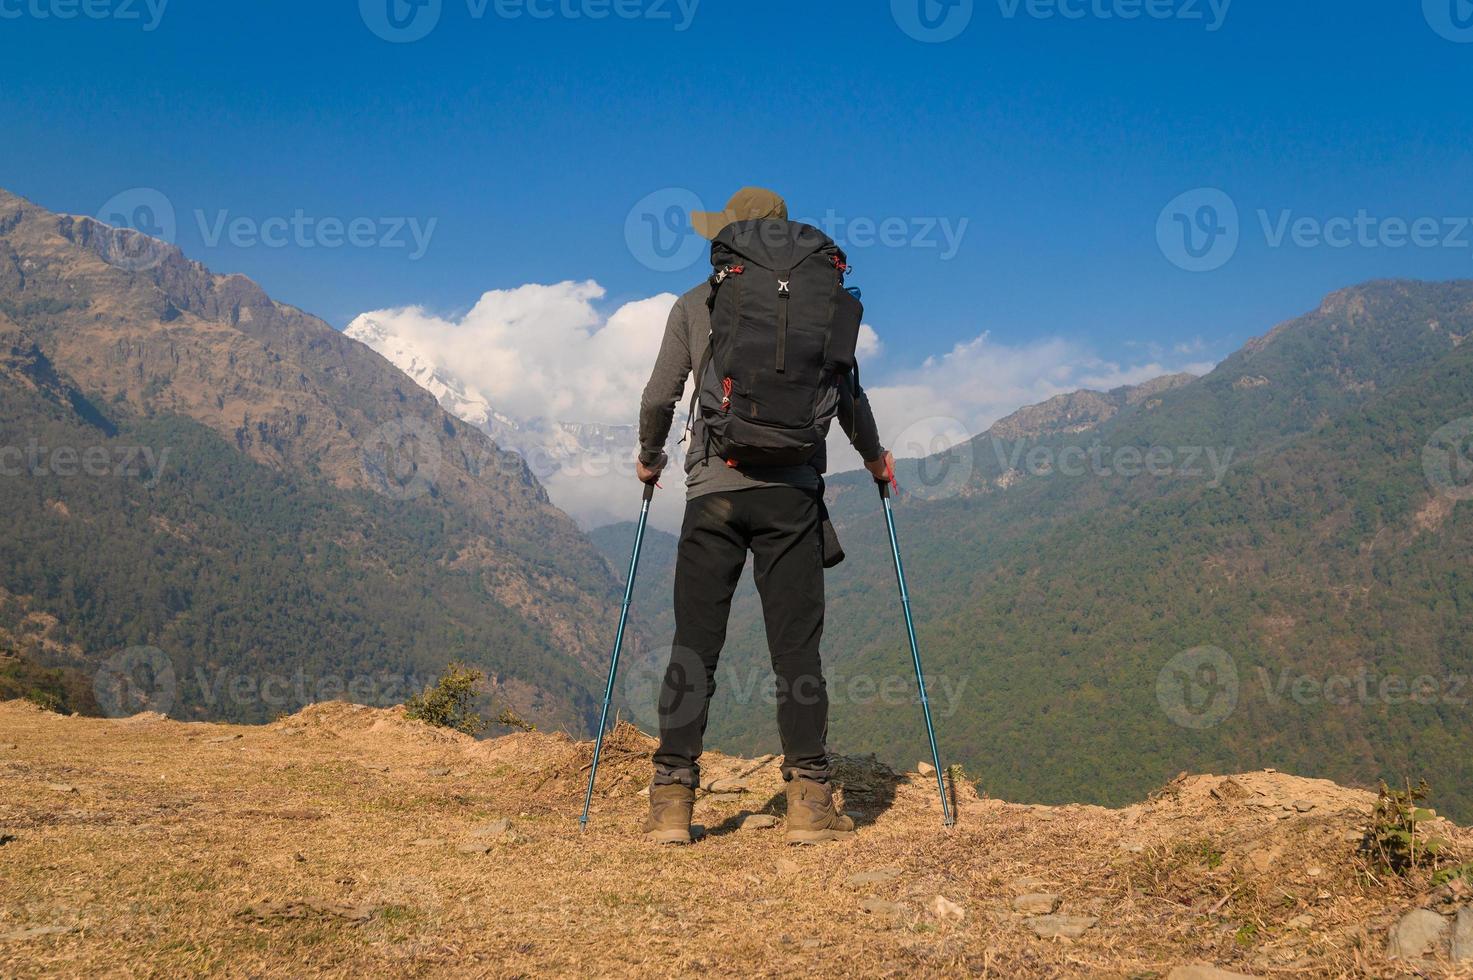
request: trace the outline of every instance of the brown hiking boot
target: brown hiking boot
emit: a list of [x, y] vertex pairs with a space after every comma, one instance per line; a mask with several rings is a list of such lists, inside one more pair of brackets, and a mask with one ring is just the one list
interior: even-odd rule
[[787, 783], [787, 799], [788, 803], [786, 841], [790, 844], [812, 844], [844, 839], [853, 836], [854, 820], [836, 810], [831, 784], [800, 778], [794, 778]]
[[691, 823], [695, 794], [692, 788], [679, 783], [666, 785], [652, 785], [650, 792], [650, 815], [644, 826], [644, 837], [659, 844], [688, 844], [692, 842]]

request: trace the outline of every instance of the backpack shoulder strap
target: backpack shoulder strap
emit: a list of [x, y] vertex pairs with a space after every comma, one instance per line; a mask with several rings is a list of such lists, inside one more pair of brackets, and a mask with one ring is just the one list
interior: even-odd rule
[[706, 350], [696, 368], [693, 376], [694, 384], [688, 411], [688, 417], [686, 429], [686, 437], [693, 440], [701, 389], [705, 372], [712, 359], [712, 345], [708, 336]]

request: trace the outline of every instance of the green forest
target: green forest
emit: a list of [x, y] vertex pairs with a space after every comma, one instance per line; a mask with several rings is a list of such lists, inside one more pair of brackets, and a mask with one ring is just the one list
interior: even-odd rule
[[[400, 501], [255, 463], [208, 428], [181, 416], [135, 417], [117, 407], [93, 405], [55, 373], [38, 351], [15, 352], [40, 386], [0, 382], [0, 445], [47, 449], [39, 469], [27, 461], [19, 475], [0, 476], [7, 504], [0, 513], [0, 581], [13, 600], [0, 603], [0, 629], [21, 636], [27, 609], [42, 610], [59, 620], [65, 643], [78, 651], [75, 662], [50, 664], [88, 670], [136, 647], [155, 647], [166, 655], [174, 674], [173, 716], [261, 723], [314, 701], [339, 697], [395, 705], [428, 683], [453, 659], [476, 664], [496, 676], [558, 690], [562, 700], [544, 706], [545, 717], [581, 731], [592, 708], [589, 673], [548, 638], [491, 598], [479, 571], [454, 569], [455, 542], [472, 536], [459, 513], [425, 500]], [[103, 449], [112, 463], [103, 477], [55, 463], [54, 448]], [[144, 446], [159, 466], [149, 471]]]

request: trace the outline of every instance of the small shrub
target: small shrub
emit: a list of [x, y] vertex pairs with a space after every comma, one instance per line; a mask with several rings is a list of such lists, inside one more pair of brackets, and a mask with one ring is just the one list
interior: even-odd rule
[[1442, 885], [1459, 878], [1473, 884], [1473, 862], [1468, 862], [1460, 865], [1440, 870], [1432, 876], [1432, 885]]
[[509, 708], [501, 711], [495, 719], [497, 724], [518, 729], [525, 732], [536, 732], [536, 726], [522, 718]]
[[1414, 787], [1408, 779], [1405, 789], [1393, 790], [1382, 782], [1378, 799], [1360, 846], [1362, 853], [1384, 871], [1404, 876], [1417, 868], [1434, 864], [1447, 842], [1440, 838], [1427, 835], [1420, 825], [1435, 818], [1435, 811], [1419, 805], [1428, 797], [1429, 789], [1425, 779]]
[[75, 669], [42, 667], [25, 659], [9, 643], [0, 643], [0, 701], [23, 699], [47, 711], [60, 714], [101, 715], [102, 711], [97, 705], [90, 678]]
[[474, 736], [482, 735], [488, 723], [474, 709], [474, 702], [481, 692], [485, 677], [483, 672], [459, 662], [452, 662], [447, 667], [444, 674], [432, 685], [406, 701], [406, 716], [435, 726], [448, 728]]
[[37, 689], [32, 689], [23, 695], [24, 699], [47, 711], [55, 713], [62, 713], [62, 699], [54, 693]]
[[1225, 852], [1210, 839], [1204, 839], [1188, 844], [1188, 853], [1200, 864], [1211, 870], [1215, 870], [1223, 865], [1225, 858]]

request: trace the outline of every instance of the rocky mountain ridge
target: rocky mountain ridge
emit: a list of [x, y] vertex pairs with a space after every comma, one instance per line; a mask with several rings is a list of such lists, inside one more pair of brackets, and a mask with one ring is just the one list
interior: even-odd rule
[[1196, 380], [1196, 375], [1181, 373], [1161, 376], [1138, 385], [1124, 386], [1104, 392], [1085, 389], [1058, 395], [1039, 404], [1024, 407], [993, 424], [985, 435], [998, 439], [1038, 439], [1046, 436], [1084, 432], [1110, 420], [1125, 409], [1140, 404], [1162, 393], [1182, 386]]

